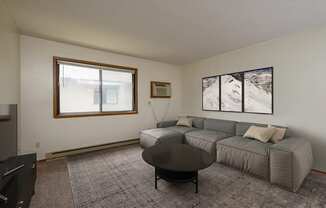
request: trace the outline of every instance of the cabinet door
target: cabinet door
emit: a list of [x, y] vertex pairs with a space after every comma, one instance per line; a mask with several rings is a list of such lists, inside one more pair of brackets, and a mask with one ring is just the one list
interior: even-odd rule
[[8, 200], [5, 204], [5, 201], [1, 199], [0, 200], [0, 208], [16, 208], [17, 199], [18, 193], [18, 188], [17, 177], [12, 177], [8, 182], [3, 188], [0, 192], [3, 196], [7, 198]]
[[30, 200], [34, 193], [34, 188], [36, 177], [36, 154], [26, 154], [28, 155], [23, 155], [17, 156], [17, 161], [24, 164], [25, 165], [22, 171], [19, 173], [17, 181], [18, 185], [17, 207], [28, 207]]

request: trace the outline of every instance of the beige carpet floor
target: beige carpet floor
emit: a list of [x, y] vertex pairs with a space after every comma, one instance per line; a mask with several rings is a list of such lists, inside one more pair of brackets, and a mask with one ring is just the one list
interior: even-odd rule
[[[228, 176], [219, 176], [215, 179], [220, 181], [215, 185], [216, 191], [209, 197], [224, 202], [223, 198], [229, 197], [234, 201], [240, 200], [233, 207], [248, 207], [248, 201], [253, 201], [257, 204], [251, 207], [318, 207], [326, 208], [326, 194], [325, 190], [326, 182], [326, 175], [315, 173], [310, 174], [304, 184], [297, 194], [285, 191], [258, 179], [252, 178], [258, 186], [256, 191], [252, 190], [253, 186], [250, 182], [249, 184], [244, 182], [246, 178], [251, 178], [250, 176], [243, 175], [236, 171], [228, 168], [225, 173], [230, 173]], [[134, 146], [131, 147], [98, 152], [76, 156], [71, 159], [73, 164], [77, 167], [83, 166], [87, 173], [79, 179], [82, 180], [89, 178], [94, 166], [97, 168], [101, 165], [96, 165], [95, 161], [112, 161], [105, 163], [119, 165], [119, 160], [124, 170], [134, 170], [129, 173], [114, 167], [109, 168], [105, 164], [102, 168], [112, 182], [114, 174], [121, 177], [117, 182], [127, 177], [130, 178], [124, 183], [120, 184], [120, 188], [124, 189], [127, 187], [135, 189], [134, 183], [137, 183], [136, 177], [128, 177], [136, 171], [142, 173], [146, 185], [151, 196], [147, 197], [148, 200], [147, 207], [154, 207], [153, 196], [164, 195], [172, 190], [173, 195], [170, 201], [174, 203], [175, 195], [178, 198], [183, 194], [193, 197], [193, 187], [190, 185], [175, 186], [162, 181], [159, 182], [159, 191], [153, 190], [152, 168], [146, 164], [143, 164], [137, 168], [135, 161], [142, 162], [138, 160], [128, 160], [128, 157], [135, 157], [141, 150]], [[38, 164], [38, 175], [36, 185], [36, 192], [31, 203], [31, 208], [74, 208], [73, 198], [67, 166], [66, 160], [54, 160], [56, 161], [42, 162]], [[239, 179], [233, 183], [243, 184], [241, 188], [233, 193], [245, 194], [247, 199], [246, 201], [234, 194], [229, 196], [224, 195], [223, 184], [229, 184], [225, 189], [235, 189], [235, 185], [230, 184], [229, 179], [235, 177]], [[266, 188], [276, 190], [272, 194], [268, 195], [269, 201], [277, 201], [276, 206], [272, 206], [268, 203], [261, 203], [259, 192], [266, 194]], [[119, 196], [126, 201], [121, 205], [128, 205], [128, 200], [133, 201], [132, 197], [137, 197], [128, 195], [128, 192], [124, 192]], [[178, 207], [187, 207], [187, 201], [179, 204], [172, 204], [169, 208]], [[196, 202], [189, 207], [205, 207], [204, 205]], [[200, 193], [207, 182], [207, 180], [201, 180]], [[130, 207], [138, 207], [139, 202], [135, 201]], [[232, 207], [225, 204], [213, 206], [216, 207]], [[297, 204], [291, 204], [293, 199], [297, 199]], [[71, 181], [76, 182], [76, 176], [73, 176]], [[102, 187], [95, 186], [91, 187], [96, 190]], [[113, 202], [109, 195], [109, 203]], [[116, 207], [104, 205], [100, 207]], [[77, 198], [82, 196], [75, 193]], [[206, 172], [200, 174], [205, 177]], [[204, 198], [199, 197], [197, 202]], [[112, 172], [112, 168], [118, 170]], [[130, 165], [130, 169], [125, 168]], [[130, 200], [125, 196], [130, 196]], [[91, 208], [96, 206], [87, 206]], [[214, 168], [211, 170], [218, 170]]]
[[108, 151], [102, 151], [70, 157], [67, 163], [71, 182], [75, 208], [123, 208], [127, 207], [140, 208], [171, 208], [178, 207], [182, 208], [195, 207], [207, 208], [210, 207], [243, 207], [251, 208], [258, 207], [266, 208], [273, 207], [287, 207], [291, 208], [306, 207], [326, 208], [326, 178], [313, 173], [307, 177], [301, 188], [296, 194], [282, 189], [267, 182], [242, 173], [237, 170], [215, 163], [207, 169], [200, 171], [199, 176], [199, 194], [195, 194], [193, 184], [171, 184], [164, 181], [159, 181], [158, 186], [158, 190], [154, 190], [154, 169], [142, 160], [141, 155], [142, 149], [136, 145]]

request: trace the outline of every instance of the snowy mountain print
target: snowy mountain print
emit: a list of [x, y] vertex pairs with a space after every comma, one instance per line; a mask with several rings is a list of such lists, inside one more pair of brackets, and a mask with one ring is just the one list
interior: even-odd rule
[[233, 73], [235, 74], [225, 75], [221, 76], [221, 110], [224, 111], [232, 111], [241, 112], [242, 110], [242, 90], [243, 74], [241, 73]]
[[216, 77], [212, 77], [204, 78], [202, 79], [203, 101], [203, 110], [220, 110], [219, 107], [219, 76], [214, 76]]
[[260, 113], [272, 113], [272, 92], [273, 88], [272, 83], [272, 68], [267, 68], [265, 69], [261, 69], [253, 71], [245, 72], [244, 77], [244, 89], [245, 95], [244, 110], [245, 112]]

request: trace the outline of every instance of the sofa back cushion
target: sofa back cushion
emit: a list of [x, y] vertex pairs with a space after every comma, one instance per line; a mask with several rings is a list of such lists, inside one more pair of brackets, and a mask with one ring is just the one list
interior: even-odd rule
[[286, 130], [284, 137], [284, 139], [288, 137], [292, 136], [292, 132], [291, 131], [288, 127], [276, 125], [270, 125], [277, 128], [285, 128]]
[[265, 124], [252, 123], [242, 122], [237, 122], [236, 125], [236, 136], [243, 136], [251, 126], [267, 127], [267, 125]]
[[235, 135], [235, 128], [236, 122], [234, 121], [225, 120], [215, 119], [205, 119], [204, 122], [204, 128], [208, 130], [210, 130], [222, 132], [229, 134], [231, 136]]
[[204, 118], [192, 116], [188, 116], [188, 118], [192, 118], [192, 125], [194, 128], [198, 128], [203, 129], [204, 127]]

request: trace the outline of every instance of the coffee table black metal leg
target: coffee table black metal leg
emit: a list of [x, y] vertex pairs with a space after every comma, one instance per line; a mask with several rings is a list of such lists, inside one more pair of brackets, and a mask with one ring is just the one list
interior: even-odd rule
[[155, 167], [155, 189], [157, 189], [157, 169]]

